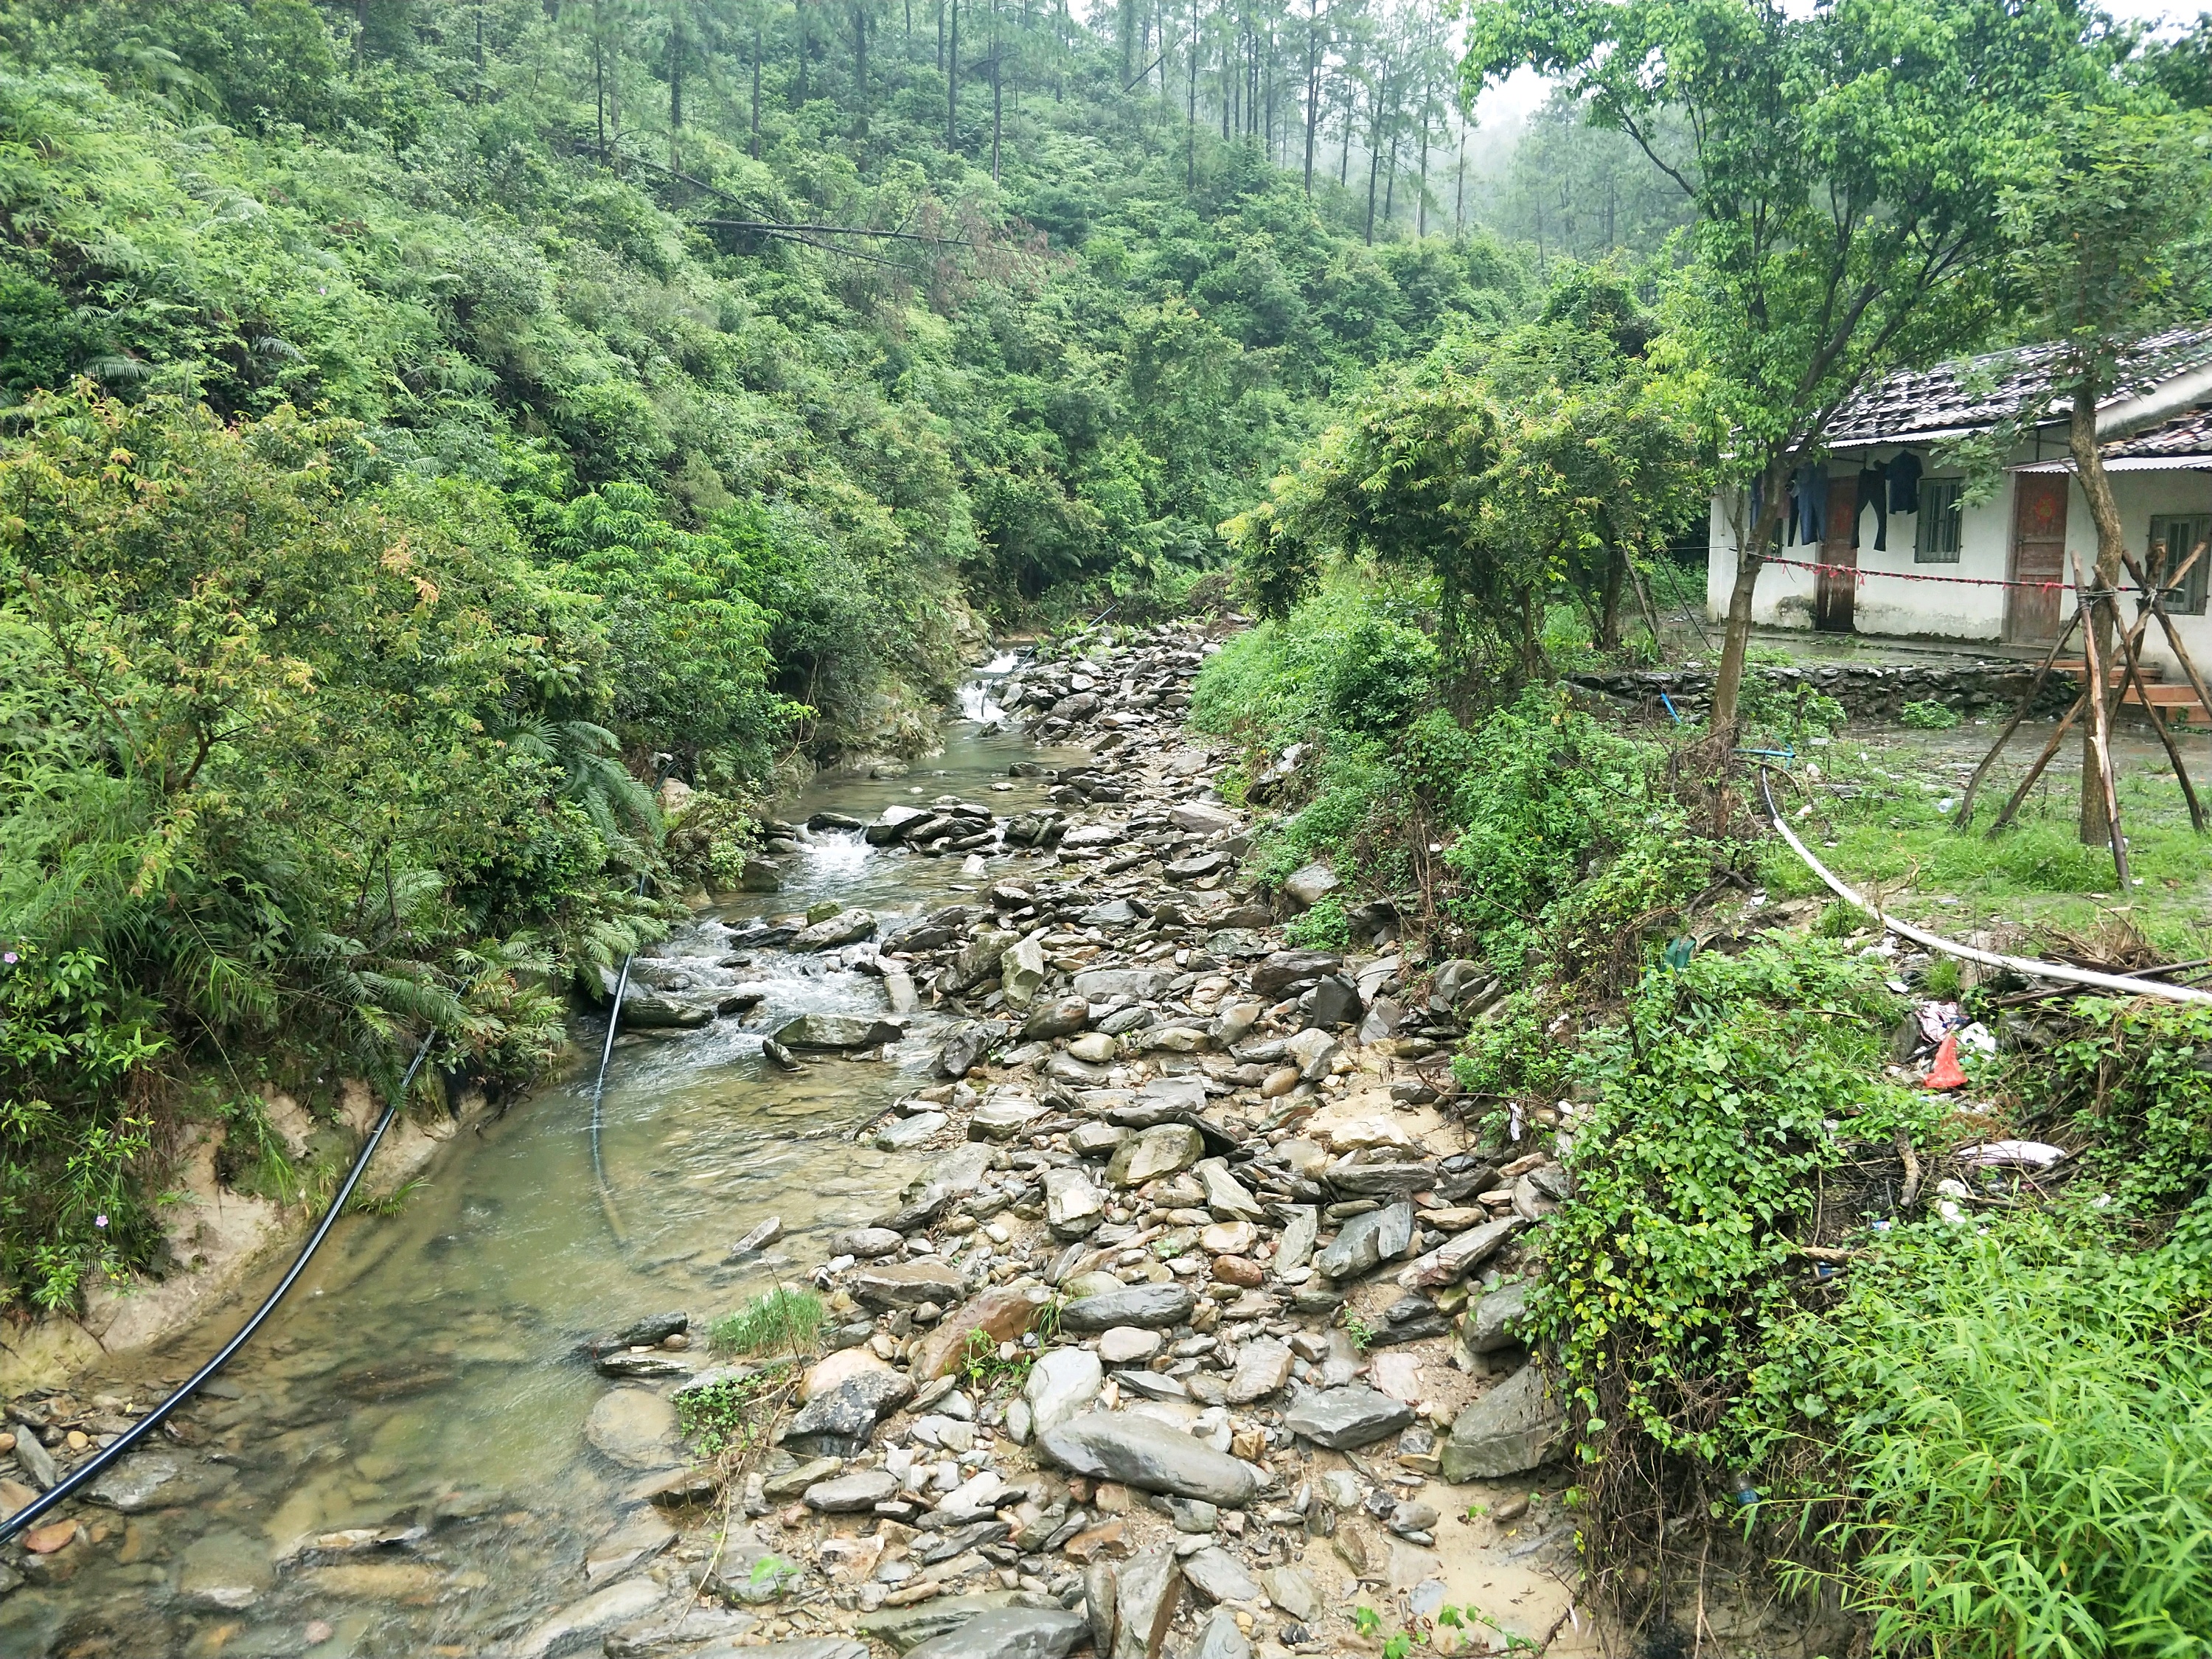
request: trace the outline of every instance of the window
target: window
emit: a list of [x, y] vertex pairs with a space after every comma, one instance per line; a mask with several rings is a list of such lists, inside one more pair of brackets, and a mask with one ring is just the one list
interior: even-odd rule
[[[2200, 544], [2212, 539], [2212, 514], [2155, 515], [2150, 520], [2145, 574], [2160, 569], [2169, 572], [2178, 568]], [[2206, 611], [2208, 586], [2206, 566], [2212, 562], [2212, 546], [2198, 557], [2180, 587], [2166, 590], [2166, 608], [2177, 614], [2202, 615]]]
[[1923, 479], [1919, 486], [1916, 532], [1915, 562], [1959, 563], [1961, 542], [1961, 495], [1964, 480], [1955, 479]]

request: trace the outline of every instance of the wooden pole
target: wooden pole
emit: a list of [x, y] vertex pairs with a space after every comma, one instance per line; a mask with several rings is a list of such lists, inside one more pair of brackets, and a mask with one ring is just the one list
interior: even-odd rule
[[[2149, 597], [2152, 613], [2157, 617], [2177, 660], [2201, 706], [2212, 718], [2212, 693], [2208, 693], [2205, 682], [2194, 664], [2170, 616], [2165, 611], [2162, 588], [2152, 588], [2132, 558], [2123, 553], [2123, 560], [2130, 576]], [[2197, 559], [2204, 555], [2212, 544], [2200, 543], [2167, 585], [2173, 585], [2184, 579]]]
[[2054, 756], [2086, 704], [2086, 696], [2078, 697], [2062, 719], [2034, 762], [1987, 832], [1987, 837], [1992, 839], [2011, 822], [2030, 791]]
[[[2206, 820], [2183, 759], [2157, 707], [2153, 703], [2140, 669], [2135, 632], [2131, 629], [2121, 642], [2128, 679], [2142, 696], [2144, 709], [2162, 744], [2174, 770], [2191, 815], [2193, 830], [2201, 835], [2206, 831]], [[2147, 603], [2139, 613], [2139, 621], [2148, 609]]]
[[1968, 826], [1978, 788], [2034, 702], [2045, 684], [2057, 658], [2081, 619], [2078, 609], [2053, 641], [2029, 686], [1973, 775], [1962, 796], [1954, 826], [1954, 833], [1964, 833]]
[[[2090, 734], [2107, 815], [2110, 841], [2118, 880], [2123, 890], [2131, 884], [2110, 747], [2107, 688], [2103, 659], [2096, 642], [2093, 607], [2111, 603], [2111, 596], [2103, 590], [2090, 591], [2087, 587], [2078, 554], [2070, 555], [2078, 591], [2082, 594], [2083, 634], [2089, 678], [2086, 691], [2091, 715]], [[2113, 623], [2118, 622], [2115, 605]]]

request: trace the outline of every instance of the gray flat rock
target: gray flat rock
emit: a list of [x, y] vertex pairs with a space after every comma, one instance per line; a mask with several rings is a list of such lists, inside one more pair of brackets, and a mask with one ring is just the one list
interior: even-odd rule
[[1081, 1297], [1067, 1304], [1060, 1314], [1063, 1329], [1085, 1334], [1101, 1332], [1119, 1325], [1155, 1329], [1172, 1327], [1188, 1320], [1195, 1305], [1192, 1292], [1178, 1284], [1127, 1287], [1108, 1293]]
[[1090, 1630], [1085, 1614], [1065, 1610], [1015, 1607], [980, 1613], [952, 1630], [909, 1650], [908, 1659], [1065, 1659]]
[[1116, 1481], [1146, 1491], [1197, 1498], [1228, 1507], [1243, 1508], [1259, 1490], [1258, 1476], [1248, 1465], [1155, 1419], [1127, 1413], [1091, 1412], [1038, 1437], [1038, 1454], [1044, 1461], [1074, 1474]]
[[1564, 1406], [1549, 1388], [1540, 1366], [1533, 1361], [1469, 1405], [1459, 1414], [1441, 1454], [1443, 1479], [1454, 1482], [1474, 1479], [1498, 1479], [1530, 1471], [1539, 1467], [1561, 1437], [1565, 1429]]
[[1254, 1601], [1262, 1594], [1261, 1587], [1234, 1557], [1218, 1546], [1204, 1548], [1182, 1559], [1184, 1578], [1209, 1602]]
[[1331, 1449], [1357, 1449], [1396, 1433], [1413, 1424], [1413, 1417], [1410, 1407], [1371, 1388], [1356, 1384], [1340, 1388], [1314, 1390], [1302, 1395], [1285, 1416], [1285, 1425], [1292, 1431]]

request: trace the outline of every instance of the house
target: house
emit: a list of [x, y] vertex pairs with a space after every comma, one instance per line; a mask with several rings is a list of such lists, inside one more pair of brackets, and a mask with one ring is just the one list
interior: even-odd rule
[[[1851, 399], [1830, 428], [1827, 459], [1793, 479], [1788, 523], [1757, 580], [1753, 618], [1757, 624], [1830, 631], [2047, 646], [2071, 611], [2071, 557], [2094, 568], [2097, 535], [2066, 445], [2071, 401], [2052, 381], [2053, 347], [2033, 346], [1893, 376]], [[2172, 549], [2172, 568], [2212, 533], [2212, 328], [2191, 326], [2145, 339], [2130, 357], [2097, 418], [2106, 465], [2130, 552], [2148, 573], [2154, 549]], [[1945, 446], [1990, 432], [2021, 409], [2039, 404], [2045, 413], [2007, 458], [1993, 495], [1971, 501], [1963, 467], [1944, 460]], [[1707, 605], [1714, 619], [1726, 617], [1740, 540], [1751, 526], [1749, 491], [1717, 493], [1711, 507]], [[2191, 658], [2212, 670], [2212, 617], [2206, 617], [2210, 547], [2167, 601]], [[2154, 623], [2144, 635], [2144, 665], [2159, 665], [2169, 682], [2181, 679], [2162, 630]]]

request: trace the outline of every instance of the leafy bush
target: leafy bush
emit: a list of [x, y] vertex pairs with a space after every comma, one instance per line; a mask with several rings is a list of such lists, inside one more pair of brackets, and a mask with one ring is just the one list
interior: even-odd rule
[[1531, 1302], [1531, 1328], [1573, 1401], [1592, 1525], [1602, 1557], [1657, 1546], [1662, 1519], [1703, 1507], [1720, 1472], [1758, 1468], [1781, 1435], [1750, 1384], [1774, 1358], [1797, 1307], [1791, 1269], [1798, 1243], [1809, 1241], [1824, 1188], [1864, 1144], [1887, 1150], [1899, 1130], [1925, 1136], [1935, 1111], [1913, 1092], [1881, 1080], [1881, 1061], [1898, 1006], [1875, 966], [1822, 943], [1759, 943], [1739, 957], [1700, 952], [1681, 969], [1650, 971], [1619, 1022], [1589, 1033], [1577, 1066], [1583, 1099], [1571, 1121], [1575, 1200], [1551, 1223], [1543, 1283]]
[[1390, 733], [1404, 726], [1431, 698], [1440, 660], [1434, 643], [1419, 631], [1382, 616], [1363, 617], [1350, 630], [1329, 672], [1326, 704], [1329, 718], [1344, 730], [1370, 735]]
[[1287, 945], [1297, 949], [1341, 950], [1350, 942], [1350, 925], [1340, 897], [1333, 891], [1286, 924], [1283, 933]]
[[1947, 730], [1960, 724], [1961, 715], [1942, 704], [1932, 701], [1918, 700], [1906, 702], [1900, 708], [1899, 718], [1903, 726], [1926, 730]]
[[532, 570], [499, 513], [466, 487], [342, 489], [362, 440], [348, 422], [305, 421], [288, 410], [232, 426], [163, 397], [129, 406], [79, 391], [30, 398], [0, 457], [0, 721], [20, 737], [0, 752], [0, 1269], [12, 1297], [52, 1307], [75, 1303], [90, 1276], [151, 1264], [159, 1237], [150, 1209], [169, 1120], [190, 1108], [191, 1067], [215, 1061], [233, 1079], [310, 1052], [370, 1076], [388, 1076], [394, 1043], [436, 1028], [441, 1067], [509, 1083], [536, 1075], [562, 1042], [559, 1006], [522, 981], [555, 949], [578, 968], [634, 944], [654, 926], [610, 862], [613, 813], [635, 805], [635, 784], [590, 752], [547, 744], [605, 696], [605, 647], [581, 599]]

